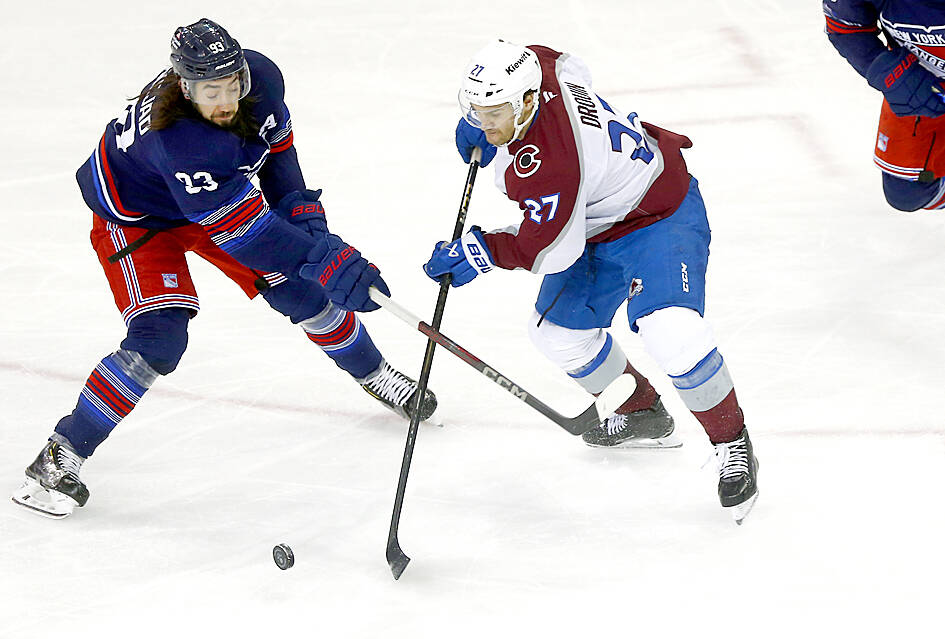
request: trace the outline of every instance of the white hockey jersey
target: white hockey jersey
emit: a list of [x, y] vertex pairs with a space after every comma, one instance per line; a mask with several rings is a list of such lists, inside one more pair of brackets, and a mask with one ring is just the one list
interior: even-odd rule
[[485, 233], [485, 240], [497, 266], [509, 269], [521, 268], [544, 274], [566, 270], [584, 251], [586, 242], [610, 241], [673, 214], [688, 192], [689, 176], [679, 148], [691, 147], [689, 139], [640, 121], [636, 114], [621, 113], [593, 92], [589, 70], [579, 59], [541, 46], [528, 46], [538, 55], [543, 73], [539, 111], [523, 138], [499, 149], [495, 162], [496, 185], [524, 211], [523, 219], [518, 225]]

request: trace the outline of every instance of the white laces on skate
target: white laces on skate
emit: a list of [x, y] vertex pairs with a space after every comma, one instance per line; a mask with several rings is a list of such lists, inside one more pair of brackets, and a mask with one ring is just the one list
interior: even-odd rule
[[614, 413], [601, 424], [601, 428], [605, 431], [608, 436], [612, 436], [621, 432], [627, 427], [627, 415], [623, 414]]
[[79, 478], [79, 471], [85, 459], [62, 444], [56, 446], [55, 451], [55, 459], [57, 464], [61, 470], [77, 479]]
[[380, 373], [364, 385], [369, 388], [378, 396], [398, 406], [403, 406], [416, 389], [416, 384], [394, 368], [385, 363]]
[[715, 450], [703, 466], [707, 465], [713, 461], [719, 473], [721, 479], [726, 479], [749, 473], [749, 463], [747, 445], [745, 438], [741, 437], [732, 442], [722, 443], [714, 445]]

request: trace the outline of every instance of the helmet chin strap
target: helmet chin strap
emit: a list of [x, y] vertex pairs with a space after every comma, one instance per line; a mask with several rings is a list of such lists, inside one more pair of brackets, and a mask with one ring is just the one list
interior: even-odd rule
[[[533, 104], [531, 112], [523, 122], [515, 125], [513, 131], [512, 135], [508, 142], [496, 146], [504, 147], [519, 139], [523, 130], [527, 129], [533, 120], [538, 111], [538, 104], [536, 100]], [[514, 114], [513, 115], [517, 121], [519, 116]]]

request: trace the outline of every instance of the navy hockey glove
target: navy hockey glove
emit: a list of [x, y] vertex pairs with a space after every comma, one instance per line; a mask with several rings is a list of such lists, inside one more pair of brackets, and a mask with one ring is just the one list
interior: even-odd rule
[[494, 269], [494, 262], [485, 242], [480, 228], [475, 226], [458, 240], [448, 243], [439, 241], [430, 259], [423, 267], [426, 274], [432, 279], [439, 281], [441, 277], [448, 273], [452, 274], [451, 286], [458, 287], [467, 284], [480, 274], [486, 273]]
[[945, 114], [945, 103], [940, 96], [942, 86], [939, 79], [921, 66], [913, 53], [904, 48], [899, 48], [894, 50], [884, 52], [875, 58], [869, 67], [867, 75], [868, 83], [883, 93], [893, 112], [898, 116], [912, 116], [935, 117]]
[[484, 132], [468, 123], [465, 119], [460, 119], [456, 129], [456, 144], [458, 151], [465, 163], [469, 164], [471, 161], [471, 155], [473, 148], [478, 147], [482, 149], [482, 157], [480, 163], [481, 168], [487, 166], [493, 159], [497, 151], [497, 147], [488, 143], [485, 136]]
[[315, 281], [323, 287], [330, 300], [342, 310], [368, 312], [381, 307], [369, 298], [369, 288], [373, 285], [386, 295], [390, 295], [389, 288], [381, 277], [378, 269], [361, 256], [360, 252], [346, 243], [337, 235], [325, 233], [308, 253], [306, 261], [299, 269], [299, 276], [304, 279]]
[[279, 202], [275, 210], [277, 214], [296, 226], [313, 236], [317, 237], [328, 232], [324, 209], [319, 200], [322, 190], [320, 189], [314, 191], [307, 189], [303, 191], [294, 191], [284, 196]]

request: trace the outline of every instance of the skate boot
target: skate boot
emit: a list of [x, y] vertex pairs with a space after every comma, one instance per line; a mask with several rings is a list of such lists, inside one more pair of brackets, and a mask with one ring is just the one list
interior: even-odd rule
[[63, 518], [72, 513], [75, 506], [84, 506], [89, 497], [89, 491], [79, 478], [79, 471], [85, 459], [77, 454], [65, 438], [54, 435], [53, 439], [49, 441], [34, 461], [26, 470], [26, 478], [24, 484], [11, 495], [14, 502], [40, 515], [53, 518]]
[[[393, 368], [386, 361], [382, 361], [381, 365], [376, 371], [366, 378], [359, 380], [363, 389], [391, 410], [406, 419], [411, 419], [416, 409], [417, 401], [416, 393], [418, 385], [416, 381]], [[437, 407], [437, 400], [433, 392], [427, 389], [423, 399], [420, 403], [419, 412], [420, 421], [425, 421], [432, 416]]]
[[664, 407], [658, 396], [653, 405], [649, 408], [625, 414], [615, 413], [602, 422], [599, 427], [586, 432], [582, 436], [583, 442], [592, 447], [621, 448], [674, 448], [682, 446], [682, 442], [674, 433], [674, 420]]
[[715, 456], [719, 469], [718, 495], [722, 508], [730, 508], [734, 521], [740, 525], [752, 508], [758, 495], [757, 474], [759, 463], [753, 452], [753, 447], [748, 435], [747, 428], [743, 428], [738, 438], [732, 442], [715, 444]]

